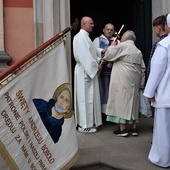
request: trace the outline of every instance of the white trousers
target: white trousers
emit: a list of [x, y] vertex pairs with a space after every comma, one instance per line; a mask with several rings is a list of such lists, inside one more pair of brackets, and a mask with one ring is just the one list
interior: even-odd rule
[[170, 165], [170, 108], [168, 109], [159, 109], [155, 108], [154, 120], [153, 133], [153, 139], [152, 144], [148, 157], [149, 160], [154, 164], [161, 167], [169, 167]]

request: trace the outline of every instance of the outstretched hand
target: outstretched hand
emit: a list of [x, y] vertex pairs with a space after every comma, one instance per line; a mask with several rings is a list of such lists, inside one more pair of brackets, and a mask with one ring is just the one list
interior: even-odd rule
[[116, 41], [112, 41], [111, 45], [115, 45], [115, 47], [118, 43], [117, 39]]
[[101, 62], [104, 63], [106, 63], [106, 59], [103, 57], [102, 59], [101, 57]]

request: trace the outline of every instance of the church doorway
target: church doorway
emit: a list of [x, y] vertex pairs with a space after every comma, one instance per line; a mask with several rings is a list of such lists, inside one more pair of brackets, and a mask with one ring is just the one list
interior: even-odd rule
[[[101, 35], [102, 33], [103, 28], [106, 23], [110, 22], [114, 25], [117, 32], [124, 23], [124, 27], [121, 33], [121, 34], [127, 30], [133, 30], [135, 33], [137, 38], [136, 42], [136, 46], [142, 51], [144, 58], [145, 64], [147, 64], [150, 53], [150, 52], [152, 45], [152, 15], [151, 0], [119, 0], [111, 1], [113, 0], [101, 1], [93, 0], [93, 4], [91, 0], [82, 1], [84, 0], [70, 0], [71, 16], [71, 23], [73, 23], [76, 17], [80, 21], [83, 16], [90, 16], [94, 21], [94, 27], [93, 31], [90, 35], [90, 36], [92, 40], [96, 37]], [[72, 31], [71, 37], [73, 38], [74, 35], [78, 32], [80, 28], [80, 23], [76, 31]]]
[[[127, 30], [133, 30], [135, 33], [137, 38], [136, 42], [136, 46], [142, 51], [145, 64], [147, 65], [152, 45], [152, 13], [151, 0], [117, 0], [113, 1], [113, 0], [102, 1], [92, 0], [94, 1], [88, 0], [85, 1], [81, 0], [70, 0], [71, 22], [72, 24], [77, 17], [79, 21], [79, 23], [83, 16], [90, 16], [94, 21], [94, 27], [93, 31], [90, 35], [90, 36], [92, 40], [96, 37], [101, 35], [102, 33], [103, 28], [106, 23], [111, 22], [115, 27], [116, 31], [118, 31], [121, 27], [124, 23], [124, 27], [120, 35], [120, 36]], [[80, 23], [76, 31], [71, 31], [71, 42], [73, 39], [74, 35], [78, 32], [80, 28]], [[72, 56], [72, 75], [74, 75], [74, 73], [75, 59], [74, 61], [73, 53]], [[74, 76], [73, 77], [72, 76], [73, 80], [72, 81], [74, 85]]]

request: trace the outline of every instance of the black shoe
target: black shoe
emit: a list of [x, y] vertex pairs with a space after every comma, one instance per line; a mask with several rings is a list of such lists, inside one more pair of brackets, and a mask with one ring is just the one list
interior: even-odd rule
[[128, 131], [130, 132], [132, 136], [138, 136], [138, 132], [136, 128], [132, 128]]
[[117, 136], [124, 137], [129, 135], [127, 134], [129, 134], [127, 130], [125, 129], [121, 131], [119, 128], [118, 130], [114, 131], [114, 134]]

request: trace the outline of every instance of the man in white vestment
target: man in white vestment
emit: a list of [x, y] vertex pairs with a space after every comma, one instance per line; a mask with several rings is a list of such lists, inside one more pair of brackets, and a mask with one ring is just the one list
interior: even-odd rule
[[[102, 69], [99, 76], [99, 86], [100, 92], [101, 104], [101, 108], [103, 120], [107, 119], [106, 118], [106, 107], [108, 98], [108, 94], [109, 88], [110, 78], [112, 67], [112, 62], [107, 62], [103, 63]], [[98, 51], [100, 52], [101, 56], [101, 57], [105, 55], [104, 54], [109, 46], [110, 46], [112, 42], [116, 37], [114, 37], [115, 32], [114, 25], [110, 23], [107, 23], [103, 29], [103, 34], [102, 34], [98, 37], [95, 38], [93, 42]]]
[[106, 109], [107, 121], [113, 122], [118, 124], [119, 126], [118, 130], [115, 130], [114, 133], [117, 136], [129, 136], [129, 131], [126, 126], [126, 124], [131, 124], [132, 126], [130, 130], [131, 134], [134, 136], [138, 135], [136, 124], [138, 123], [139, 113], [139, 89], [144, 87], [145, 77], [145, 66], [142, 53], [135, 45], [136, 37], [134, 32], [128, 29], [121, 38], [121, 42], [116, 45], [114, 41], [111, 43], [114, 45], [109, 46], [107, 51], [106, 51], [104, 59], [107, 61], [112, 61], [113, 63], [109, 88], [109, 94], [108, 101]]
[[168, 36], [159, 42], [158, 41], [157, 47], [151, 60], [151, 68], [148, 80], [147, 81], [144, 92], [144, 95], [151, 101], [151, 105], [155, 108], [154, 119], [154, 124], [152, 144], [148, 157], [149, 161], [150, 161], [154, 164], [161, 167], [170, 167], [170, 14], [169, 12], [166, 19], [167, 23], [166, 23], [165, 27], [168, 32]]
[[99, 88], [98, 79], [98, 71], [102, 70], [100, 64], [99, 66], [100, 57], [92, 41], [89, 36], [89, 33], [93, 31], [94, 24], [93, 20], [89, 17], [86, 16], [82, 18], [81, 23], [81, 28], [79, 32], [74, 36], [73, 43], [73, 52], [76, 63], [74, 75], [74, 106], [76, 123], [78, 127], [78, 131], [88, 133], [92, 133], [97, 131], [97, 127], [101, 125], [102, 123], [101, 107], [100, 100]]

